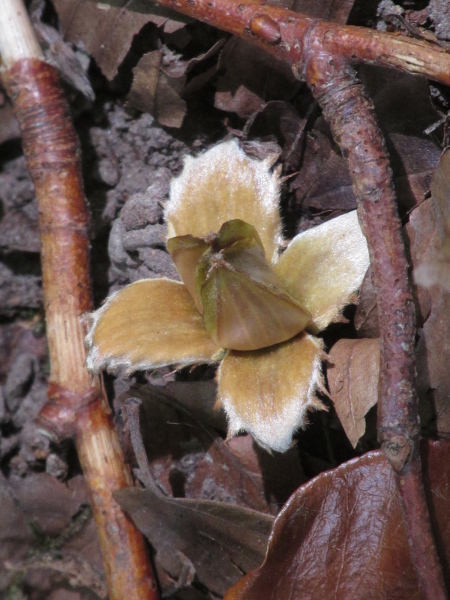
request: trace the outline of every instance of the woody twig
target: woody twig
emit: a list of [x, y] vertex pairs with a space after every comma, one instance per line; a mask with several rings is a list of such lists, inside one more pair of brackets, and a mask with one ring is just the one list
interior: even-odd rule
[[55, 69], [46, 63], [21, 0], [1, 0], [0, 5], [0, 51], [3, 69], [3, 81], [21, 127], [24, 152], [28, 169], [33, 179], [38, 206], [41, 243], [42, 271], [48, 342], [51, 367], [48, 404], [43, 409], [39, 418], [41, 426], [58, 438], [74, 434], [80, 461], [89, 489], [93, 513], [97, 526], [110, 600], [156, 600], [158, 595], [144, 540], [141, 535], [113, 499], [112, 492], [133, 483], [114, 429], [110, 412], [99, 378], [94, 378], [86, 371], [85, 360], [83, 316], [92, 309], [89, 257], [88, 217], [81, 176], [79, 144]]

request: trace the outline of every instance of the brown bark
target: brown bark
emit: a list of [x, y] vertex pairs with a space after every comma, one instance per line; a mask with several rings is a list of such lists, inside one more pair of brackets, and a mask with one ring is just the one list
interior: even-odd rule
[[55, 69], [40, 60], [30, 58], [15, 61], [5, 73], [4, 80], [22, 130], [24, 151], [29, 171], [33, 179], [38, 204], [41, 241], [42, 270], [48, 340], [51, 368], [48, 403], [39, 417], [40, 425], [58, 436], [75, 435], [80, 461], [89, 487], [93, 513], [97, 525], [109, 591], [111, 599], [157, 599], [156, 587], [143, 538], [113, 499], [112, 491], [132, 484], [131, 476], [125, 462], [113, 425], [109, 408], [98, 378], [94, 378], [86, 371], [85, 360], [83, 315], [92, 308], [89, 256], [88, 219], [81, 176], [79, 144]]
[[352, 61], [398, 68], [411, 73], [421, 74], [440, 82], [450, 85], [450, 56], [444, 48], [421, 40], [409, 38], [399, 34], [381, 32], [359, 27], [341, 25], [307, 17], [301, 14], [257, 1], [225, 0], [155, 0], [160, 4], [168, 7], [255, 43], [276, 57], [294, 66], [301, 63], [309, 46], [320, 46], [322, 50], [331, 54], [346, 57]]
[[304, 70], [307, 82], [317, 100], [348, 163], [358, 204], [358, 215], [368, 243], [372, 269], [372, 276], [377, 299], [380, 334], [380, 371], [378, 417], [378, 435], [384, 452], [396, 472], [397, 484], [403, 503], [404, 517], [408, 528], [411, 551], [424, 597], [428, 600], [447, 598], [441, 567], [435, 546], [423, 487], [419, 445], [418, 401], [416, 390], [415, 351], [415, 312], [406, 256], [396, 204], [389, 159], [382, 135], [377, 125], [372, 103], [366, 96], [352, 68], [345, 60], [322, 51], [318, 44], [308, 48], [304, 63]]

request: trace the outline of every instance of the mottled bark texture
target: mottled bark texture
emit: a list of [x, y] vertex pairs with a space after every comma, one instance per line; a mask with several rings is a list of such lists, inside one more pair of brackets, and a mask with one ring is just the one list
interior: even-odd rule
[[446, 598], [445, 586], [441, 567], [435, 546], [423, 487], [419, 445], [418, 399], [416, 389], [415, 350], [415, 311], [406, 255], [397, 208], [389, 160], [383, 138], [375, 119], [373, 103], [367, 97], [352, 68], [345, 59], [325, 53], [315, 40], [305, 50], [305, 60], [300, 67], [348, 163], [357, 200], [360, 223], [368, 242], [374, 288], [376, 292], [380, 333], [380, 371], [378, 417], [378, 435], [384, 452], [396, 472], [397, 484], [403, 503], [404, 516], [408, 526], [410, 547], [424, 596], [429, 600]]
[[110, 599], [157, 599], [157, 593], [143, 538], [113, 499], [112, 492], [116, 489], [132, 485], [131, 475], [124, 463], [123, 456], [113, 425], [111, 415], [99, 381], [86, 371], [85, 360], [83, 316], [92, 309], [91, 283], [90, 279], [88, 218], [81, 176], [79, 143], [70, 118], [69, 108], [61, 90], [55, 69], [39, 59], [30, 58], [15, 61], [4, 75], [4, 81], [22, 130], [24, 151], [29, 171], [33, 179], [38, 204], [41, 241], [42, 270], [48, 341], [51, 367], [48, 403], [39, 417], [40, 424], [57, 437], [75, 435], [80, 460], [90, 491], [93, 513], [97, 525], [109, 591]]
[[156, 0], [157, 3], [163, 5], [255, 43], [276, 57], [293, 65], [302, 61], [305, 54], [305, 48], [313, 42], [321, 47], [323, 51], [347, 57], [353, 61], [398, 68], [411, 73], [421, 74], [446, 84], [450, 84], [450, 54], [442, 47], [395, 33], [380, 32], [360, 27], [348, 26], [307, 17], [301, 14], [257, 1], [242, 2], [241, 0]]

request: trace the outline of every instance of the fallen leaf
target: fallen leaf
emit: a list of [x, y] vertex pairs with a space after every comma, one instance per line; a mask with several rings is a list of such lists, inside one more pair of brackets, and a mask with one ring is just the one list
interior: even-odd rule
[[118, 402], [122, 405], [130, 396], [142, 399], [141, 414], [141, 431], [149, 463], [160, 487], [166, 494], [181, 497], [224, 501], [263, 512], [272, 512], [272, 508], [268, 503], [260, 480], [252, 475], [230, 450], [227, 445], [217, 433], [203, 424], [199, 414], [186, 408], [161, 387], [147, 385], [142, 392], [135, 387], [121, 397]]
[[[139, 466], [136, 473], [146, 486], [145, 490], [133, 488], [117, 490], [114, 494], [115, 499], [130, 515], [136, 526], [150, 540], [156, 551], [156, 560], [172, 577], [179, 579], [187, 558], [194, 568], [200, 582], [215, 593], [222, 594], [244, 573], [257, 566], [264, 556], [267, 539], [273, 520], [272, 516], [237, 505], [231, 498], [231, 503], [189, 498], [173, 498], [163, 494], [154, 477], [146, 457], [142, 438], [138, 428], [147, 433], [148, 422], [145, 418], [145, 404], [142, 403], [144, 420], [140, 422], [133, 421], [131, 436]], [[183, 410], [174, 415], [174, 402], [168, 402], [163, 393], [153, 399], [161, 406], [171, 408], [172, 416], [165, 410], [164, 419], [178, 418], [178, 423], [168, 421], [173, 424], [182, 425], [179, 420], [183, 415]], [[235, 471], [232, 478], [237, 489], [243, 485], [243, 476]], [[158, 404], [151, 407], [152, 419], [158, 414]], [[168, 448], [160, 448], [160, 440], [155, 440], [155, 448], [163, 452]], [[202, 427], [197, 422], [194, 435], [198, 437]], [[189, 443], [185, 436], [184, 447], [188, 449]], [[224, 465], [226, 470], [230, 470], [231, 462]], [[151, 468], [155, 470], [154, 460]], [[167, 435], [164, 431], [167, 446]]]
[[371, 267], [369, 267], [359, 293], [359, 301], [356, 310], [354, 320], [354, 325], [358, 333], [358, 336], [362, 338], [375, 338], [379, 337], [379, 332], [377, 306], [375, 291], [372, 282], [372, 274]]
[[281, 101], [273, 101], [266, 104], [249, 118], [245, 126], [244, 131], [245, 136], [251, 139], [275, 139], [282, 151], [281, 158], [285, 169], [292, 169], [297, 167], [302, 153], [301, 143], [303, 139], [306, 123], [306, 119], [301, 118], [297, 111], [290, 103]]
[[[361, 75], [369, 96], [373, 98], [378, 119], [385, 135], [394, 177], [395, 186], [401, 212], [408, 211], [423, 201], [429, 189], [432, 176], [439, 159], [440, 149], [434, 141], [424, 137], [423, 130], [431, 124], [439, 120], [439, 115], [431, 106], [427, 81], [423, 78], [393, 72], [386, 69], [376, 68], [365, 69], [361, 66]], [[319, 117], [314, 123], [314, 127], [308, 127], [308, 133], [305, 137], [301, 166], [298, 175], [290, 180], [289, 189], [295, 193], [295, 212], [311, 210], [313, 214], [327, 213], [327, 217], [334, 211], [348, 211], [357, 207], [353, 193], [351, 179], [346, 162], [337, 149], [328, 127], [323, 118]], [[407, 103], [404, 99], [412, 94], [415, 99], [415, 103]]]
[[216, 69], [208, 69], [206, 73], [198, 74], [188, 82], [188, 75], [193, 69], [216, 54], [223, 45], [225, 40], [219, 40], [209, 51], [188, 61], [184, 61], [168, 52], [166, 48], [147, 53], [139, 61], [137, 65], [133, 70], [133, 83], [127, 98], [130, 105], [138, 109], [149, 113], [162, 125], [177, 128], [181, 127], [187, 108], [183, 97], [199, 89], [200, 81], [203, 86], [215, 73]]
[[[366, 600], [419, 600], [421, 596], [411, 558], [399, 499], [392, 470], [381, 451], [373, 451], [320, 475], [297, 490], [276, 519], [270, 536], [266, 558], [261, 567], [241, 579], [225, 596], [224, 600], [289, 600], [295, 598], [314, 600], [331, 597], [337, 600]], [[447, 560], [450, 556], [450, 515], [448, 497], [450, 470], [448, 459], [450, 442], [427, 441], [422, 444], [422, 453], [432, 511]]]
[[222, 594], [246, 572], [256, 567], [264, 557], [268, 536], [274, 519], [269, 515], [229, 504], [204, 500], [166, 498], [156, 487], [143, 490], [129, 488], [115, 491], [113, 495], [121, 507], [128, 512], [136, 526], [149, 540], [156, 549], [156, 558], [173, 577], [178, 578], [183, 565], [180, 554], [187, 556], [194, 566], [199, 581], [214, 593]]
[[46, 61], [57, 67], [60, 75], [63, 79], [80, 92], [91, 102], [95, 100], [95, 95], [87, 73], [89, 67], [90, 61], [89, 57], [79, 48], [74, 49], [67, 43], [63, 40], [61, 32], [43, 21], [43, 15], [45, 7], [45, 2], [34, 2], [30, 7], [30, 17], [35, 31], [38, 37], [39, 42], [44, 51]]
[[283, 90], [283, 99], [290, 100], [300, 88], [302, 84], [296, 80], [289, 66], [285, 63], [276, 59], [253, 44], [238, 38], [231, 38], [225, 45], [221, 53], [219, 64], [219, 69], [224, 70], [224, 74], [217, 79], [215, 99], [215, 107], [229, 112], [235, 112], [241, 117], [249, 117], [255, 112], [263, 108], [266, 103], [272, 100], [280, 100], [280, 90]]
[[161, 72], [163, 53], [157, 50], [144, 55], [133, 70], [133, 84], [128, 96], [128, 101], [133, 107], [151, 114], [161, 124], [170, 127], [180, 128], [186, 113], [186, 103], [171, 85], [165, 73]]
[[[448, 393], [450, 385], [450, 373], [447, 365], [450, 354], [450, 294], [436, 284], [428, 289], [418, 286], [417, 294], [421, 310], [421, 315], [424, 322], [417, 350], [418, 359], [419, 391], [433, 402], [436, 418], [436, 430], [441, 435], [448, 435], [450, 431], [450, 401]], [[436, 259], [440, 254], [441, 248], [446, 236], [446, 227], [450, 214], [449, 192], [450, 188], [450, 151], [445, 151], [436, 170], [432, 188], [433, 197], [420, 204], [411, 214], [406, 229], [412, 260], [414, 266], [426, 264]]]
[[364, 433], [366, 428], [365, 416], [372, 406], [376, 405], [378, 398], [378, 382], [380, 366], [379, 339], [341, 339], [332, 347], [327, 360], [330, 364], [327, 369], [327, 377], [331, 398], [334, 404], [336, 412], [348, 438], [354, 448]]
[[58, 15], [65, 39], [72, 42], [83, 42], [87, 52], [93, 56], [105, 76], [111, 81], [116, 75], [119, 67], [129, 50], [134, 36], [148, 23], [152, 23], [161, 28], [167, 33], [171, 33], [185, 26], [188, 19], [180, 14], [170, 10], [142, 0], [124, 0], [97, 2], [89, 0], [55, 0], [54, 4]]

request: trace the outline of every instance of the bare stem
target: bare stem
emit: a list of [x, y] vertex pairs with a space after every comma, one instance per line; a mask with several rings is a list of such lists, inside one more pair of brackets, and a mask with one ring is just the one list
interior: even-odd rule
[[81, 175], [79, 144], [55, 69], [43, 61], [41, 53], [21, 0], [0, 0], [0, 51], [4, 67], [3, 79], [22, 131], [24, 152], [28, 169], [33, 179], [39, 212], [43, 286], [51, 370], [49, 388], [49, 402], [40, 413], [40, 424], [58, 436], [75, 435], [80, 460], [89, 488], [94, 518], [97, 526], [109, 592], [110, 600], [156, 600], [158, 595], [143, 537], [113, 499], [112, 491], [132, 484], [131, 475], [125, 463], [100, 380], [91, 376], [86, 370], [85, 359], [83, 316], [92, 309], [89, 257], [88, 218]]
[[440, 82], [450, 85], [450, 56], [444, 48], [424, 41], [393, 33], [380, 32], [360, 27], [347, 26], [310, 18], [298, 13], [275, 6], [271, 6], [257, 0], [242, 2], [242, 0], [155, 0], [156, 2], [238, 36], [258, 45], [278, 58], [292, 65], [302, 62], [303, 58], [311, 47], [321, 48], [325, 52], [347, 58], [352, 61], [393, 67], [415, 74], [421, 74]]
[[410, 547], [422, 591], [428, 600], [444, 600], [447, 596], [441, 567], [434, 542], [423, 485], [419, 449], [418, 403], [415, 382], [415, 312], [406, 256], [397, 209], [389, 160], [382, 135], [377, 125], [372, 103], [367, 97], [353, 70], [344, 59], [330, 55], [315, 47], [305, 56], [303, 67], [307, 82], [316, 98], [349, 165], [358, 206], [358, 215], [368, 243], [371, 261], [373, 282], [377, 298], [380, 334], [380, 363], [378, 434], [383, 450], [395, 471], [405, 519]]

